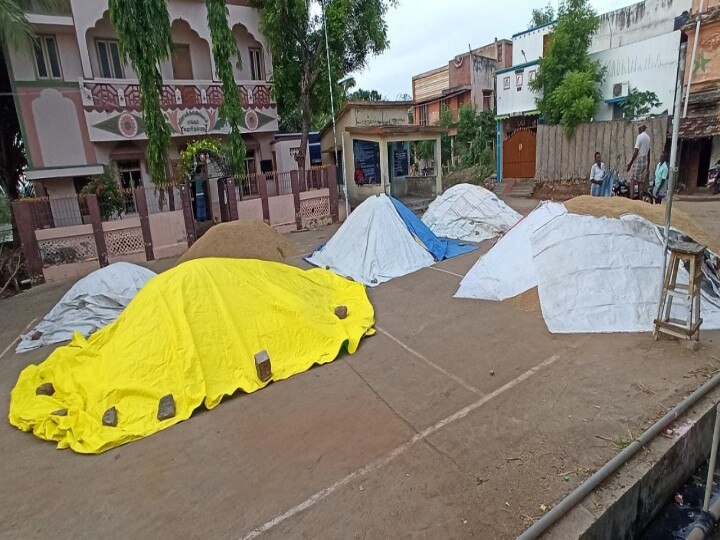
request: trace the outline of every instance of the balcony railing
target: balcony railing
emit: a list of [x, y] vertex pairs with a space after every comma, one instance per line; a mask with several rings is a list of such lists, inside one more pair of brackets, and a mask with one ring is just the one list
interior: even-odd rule
[[[141, 91], [137, 80], [121, 79], [96, 79], [79, 81], [84, 107], [100, 111], [141, 110]], [[218, 107], [223, 103], [224, 95], [220, 83], [213, 81], [199, 81], [191, 80], [177, 81], [167, 80], [163, 86], [161, 97], [161, 106], [164, 110], [193, 108]], [[237, 83], [241, 96], [243, 109], [263, 109], [276, 106], [271, 97], [271, 85], [263, 81], [242, 81]]]

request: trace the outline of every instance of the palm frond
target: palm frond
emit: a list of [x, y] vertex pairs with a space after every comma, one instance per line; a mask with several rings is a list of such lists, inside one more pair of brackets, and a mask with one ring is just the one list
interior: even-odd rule
[[34, 32], [32, 27], [25, 16], [24, 7], [25, 2], [18, 0], [0, 0], [0, 47], [20, 49], [26, 48], [31, 44], [34, 37]]
[[68, 0], [0, 0], [0, 47], [4, 48], [27, 49], [35, 42], [35, 32], [28, 20], [26, 14], [31, 13], [60, 15], [71, 14], [71, 8]]

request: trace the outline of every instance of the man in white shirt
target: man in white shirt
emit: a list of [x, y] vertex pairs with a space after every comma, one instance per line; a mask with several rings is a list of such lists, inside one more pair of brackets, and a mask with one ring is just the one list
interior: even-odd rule
[[606, 174], [606, 165], [602, 160], [600, 152], [595, 152], [595, 161], [592, 166], [589, 179], [591, 183], [591, 196], [603, 196], [602, 189]]
[[646, 132], [646, 125], [641, 123], [638, 127], [638, 134], [631, 159], [627, 165], [627, 172], [630, 173], [630, 198], [635, 199], [635, 186], [639, 183], [639, 191], [642, 192], [646, 178], [647, 180], [649, 169], [649, 156], [651, 145], [651, 140], [649, 136]]

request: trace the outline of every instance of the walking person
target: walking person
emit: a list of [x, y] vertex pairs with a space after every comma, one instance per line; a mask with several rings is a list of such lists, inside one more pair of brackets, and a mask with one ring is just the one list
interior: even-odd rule
[[627, 172], [630, 173], [630, 198], [635, 200], [635, 186], [639, 184], [639, 194], [643, 194], [644, 184], [649, 174], [649, 156], [651, 145], [651, 140], [649, 136], [646, 132], [646, 125], [641, 123], [638, 127], [638, 134], [635, 144], [633, 154], [627, 166]]
[[602, 161], [601, 152], [596, 152], [594, 156], [595, 160], [591, 168], [590, 174], [591, 190], [591, 196], [599, 197], [604, 196], [603, 189], [603, 185], [607, 175], [606, 164]]

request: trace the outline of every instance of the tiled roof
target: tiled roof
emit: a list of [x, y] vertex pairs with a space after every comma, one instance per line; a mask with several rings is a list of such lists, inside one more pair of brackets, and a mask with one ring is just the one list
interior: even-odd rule
[[680, 137], [686, 139], [695, 139], [716, 136], [720, 136], [720, 122], [717, 115], [695, 115], [691, 114], [681, 120], [680, 131]]

